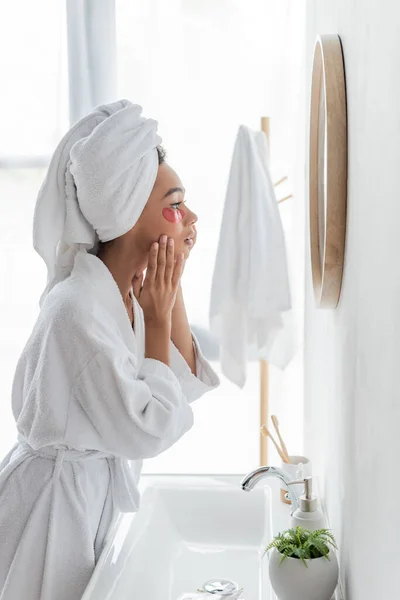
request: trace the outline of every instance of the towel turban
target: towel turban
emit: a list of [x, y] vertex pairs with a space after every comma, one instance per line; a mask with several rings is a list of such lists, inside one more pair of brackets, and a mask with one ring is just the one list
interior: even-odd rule
[[39, 191], [34, 212], [33, 229], [33, 246], [47, 265], [47, 285], [40, 299], [40, 307], [51, 289], [70, 274], [78, 251], [93, 251], [99, 241], [104, 242], [117, 238], [131, 229], [139, 218], [153, 189], [158, 169], [158, 159], [157, 146], [163, 141], [157, 133], [158, 121], [141, 116], [142, 107], [125, 99], [98, 106], [88, 115], [77, 122], [64, 136], [54, 152], [45, 178]]

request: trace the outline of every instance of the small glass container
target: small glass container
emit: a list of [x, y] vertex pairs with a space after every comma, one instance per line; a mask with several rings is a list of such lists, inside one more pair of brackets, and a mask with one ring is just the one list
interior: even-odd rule
[[[282, 460], [281, 468], [290, 476], [291, 480], [312, 476], [312, 467], [311, 462], [306, 456], [292, 455], [289, 458], [291, 463], [284, 463]], [[288, 490], [282, 487], [280, 491], [281, 501], [287, 504], [291, 504], [290, 499], [286, 497]], [[304, 484], [297, 484], [292, 486], [297, 492], [300, 497], [304, 490]]]

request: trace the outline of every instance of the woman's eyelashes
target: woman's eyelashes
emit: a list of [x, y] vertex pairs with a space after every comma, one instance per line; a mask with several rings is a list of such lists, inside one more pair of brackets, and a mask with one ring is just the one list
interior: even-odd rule
[[169, 205], [175, 209], [178, 209], [180, 205], [184, 205], [186, 202], [185, 198], [184, 200], [182, 200], [171, 204]]

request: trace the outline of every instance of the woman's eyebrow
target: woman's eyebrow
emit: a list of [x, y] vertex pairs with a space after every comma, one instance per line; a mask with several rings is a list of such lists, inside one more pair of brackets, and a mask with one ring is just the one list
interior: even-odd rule
[[183, 192], [181, 193], [185, 194], [185, 189], [180, 187], [174, 187], [176, 188], [172, 188], [160, 199], [163, 199], [172, 194], [176, 192]]

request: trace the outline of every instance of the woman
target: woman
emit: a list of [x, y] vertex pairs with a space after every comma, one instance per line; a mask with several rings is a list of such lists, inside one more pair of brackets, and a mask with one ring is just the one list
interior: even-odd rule
[[97, 108], [68, 131], [55, 151], [37, 200], [34, 219], [34, 247], [47, 263], [48, 279], [36, 324], [18, 362], [13, 384], [12, 403], [18, 431], [18, 441], [0, 465], [0, 600], [78, 600], [82, 596], [103, 547], [108, 529], [119, 512], [137, 511], [139, 504], [138, 482], [143, 460], [157, 455], [178, 441], [193, 425], [191, 402], [219, 384], [219, 379], [204, 358], [188, 324], [180, 281], [183, 267], [196, 241], [196, 216], [184, 202], [184, 189], [178, 176], [167, 163], [156, 132], [157, 122], [141, 116], [141, 107], [123, 100]]

